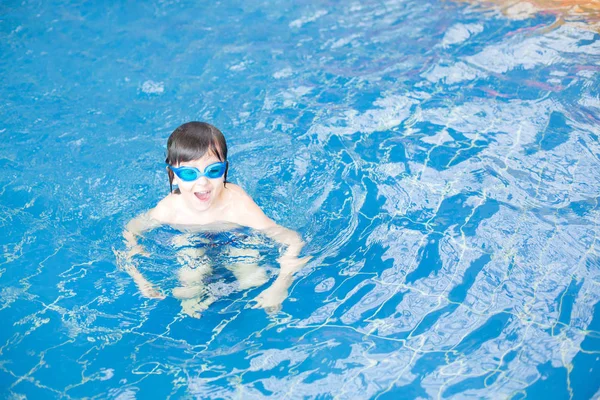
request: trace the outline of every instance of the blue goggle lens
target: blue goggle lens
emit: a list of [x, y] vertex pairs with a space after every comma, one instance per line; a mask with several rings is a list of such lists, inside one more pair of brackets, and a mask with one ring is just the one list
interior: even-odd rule
[[185, 168], [187, 169], [181, 169], [179, 172], [179, 178], [185, 181], [192, 181], [197, 179], [199, 175], [199, 174], [197, 170], [189, 169]]
[[209, 178], [213, 179], [221, 177], [224, 174], [225, 170], [225, 164], [221, 163], [217, 164], [215, 164], [208, 166], [205, 170], [204, 174]]
[[198, 179], [202, 176], [205, 176], [210, 179], [214, 179], [219, 178], [223, 176], [226, 170], [227, 166], [227, 162], [220, 162], [209, 165], [205, 168], [204, 173], [200, 172], [197, 168], [191, 167], [179, 167], [179, 168], [169, 165], [169, 167], [178, 177], [184, 181], [194, 181]]

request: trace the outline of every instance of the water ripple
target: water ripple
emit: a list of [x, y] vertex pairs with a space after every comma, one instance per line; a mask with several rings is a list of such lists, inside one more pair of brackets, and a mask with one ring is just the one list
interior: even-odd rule
[[[311, 5], [279, 0], [267, 4], [230, 1], [206, 5], [161, 0], [141, 5], [85, 3], [5, 5], [0, 29], [2, 86], [0, 165], [6, 173], [0, 178], [0, 312], [8, 329], [0, 330], [0, 383], [9, 397], [47, 397], [382, 398], [499, 397], [597, 397], [600, 324], [600, 257], [597, 251], [600, 179], [599, 111], [600, 41], [596, 33], [572, 23], [575, 17], [544, 4], [551, 14], [537, 12], [542, 1], [495, 9], [458, 3], [398, 1]], [[118, 268], [123, 249], [121, 229], [132, 216], [153, 206], [169, 190], [163, 162], [167, 134], [182, 121], [206, 119], [224, 130], [230, 146], [230, 179], [244, 187], [273, 219], [303, 234], [309, 265], [298, 274], [280, 313], [270, 315], [249, 306], [260, 289], [242, 290], [226, 267], [238, 261], [216, 248], [209, 254], [216, 268], [207, 283], [216, 299], [199, 321], [186, 316], [172, 295], [159, 302], [141, 298], [130, 278]], [[160, 228], [141, 240], [153, 256], [136, 258], [139, 267], [168, 292], [176, 285], [177, 251], [203, 245], [200, 237], [178, 245], [176, 229]], [[280, 249], [261, 235], [246, 231], [252, 242], [241, 245], [261, 252], [258, 261], [272, 280]]]

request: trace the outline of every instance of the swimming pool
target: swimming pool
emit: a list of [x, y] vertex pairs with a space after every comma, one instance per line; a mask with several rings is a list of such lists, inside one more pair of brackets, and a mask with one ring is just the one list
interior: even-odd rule
[[[121, 2], [108, 5], [98, 2], [0, 4], [0, 110], [1, 222], [0, 299], [0, 391], [7, 398], [99, 397], [104, 398], [393, 398], [597, 398], [600, 387], [600, 265], [597, 248], [599, 204], [600, 35], [571, 23], [550, 29], [555, 17], [541, 13], [515, 21], [499, 11], [461, 3], [433, 1], [290, 2], [226, 2], [196, 4], [183, 1]], [[244, 187], [273, 219], [303, 234], [311, 261], [298, 275], [280, 313], [273, 315], [247, 307], [260, 289], [239, 291], [226, 269], [216, 270], [211, 282], [220, 299], [198, 320], [182, 315], [179, 303], [169, 295], [164, 301], [141, 299], [132, 280], [117, 268], [115, 253], [124, 248], [121, 235], [124, 224], [169, 192], [163, 161], [167, 135], [187, 120], [207, 120], [225, 132], [230, 148], [230, 179]], [[162, 227], [143, 239], [153, 257], [139, 259], [140, 267], [168, 289], [175, 269], [170, 229]], [[273, 274], [278, 246], [261, 239], [262, 261]]]

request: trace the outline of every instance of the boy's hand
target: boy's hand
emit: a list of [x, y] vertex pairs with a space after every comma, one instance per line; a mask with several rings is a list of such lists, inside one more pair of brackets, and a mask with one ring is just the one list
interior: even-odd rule
[[273, 285], [266, 289], [257, 296], [254, 300], [257, 303], [251, 308], [263, 308], [269, 314], [278, 312], [281, 310], [283, 301], [288, 297], [288, 293], [287, 289], [275, 285], [275, 282]]
[[292, 282], [293, 274], [302, 268], [311, 258], [310, 256], [299, 258], [295, 256], [284, 255], [277, 260], [280, 264], [280, 270], [279, 275], [272, 285], [259, 294], [254, 300], [256, 303], [252, 308], [262, 308], [269, 313], [279, 312], [281, 310], [283, 301], [288, 297], [288, 289]]
[[311, 256], [307, 256], [300, 258], [296, 256], [290, 256], [285, 254], [277, 259], [280, 265], [280, 275], [292, 275], [304, 267], [307, 263], [312, 257]]

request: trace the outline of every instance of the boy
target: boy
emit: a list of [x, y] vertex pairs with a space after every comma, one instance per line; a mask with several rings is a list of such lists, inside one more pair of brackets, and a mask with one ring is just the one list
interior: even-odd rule
[[[278, 225], [264, 214], [260, 208], [242, 188], [227, 181], [228, 162], [226, 141], [222, 133], [214, 126], [201, 122], [188, 122], [177, 128], [168, 139], [166, 161], [171, 193], [159, 202], [156, 207], [130, 221], [125, 228], [124, 235], [127, 246], [125, 269], [134, 279], [142, 295], [151, 298], [165, 298], [149, 281], [147, 281], [131, 262], [131, 256], [144, 253], [136, 238], [147, 231], [164, 224], [188, 231], [211, 229], [224, 230], [232, 224], [253, 228], [262, 232], [277, 242], [287, 246], [282, 256], [278, 259], [281, 269], [274, 283], [256, 298], [256, 307], [262, 307], [270, 311], [278, 310], [286, 296], [294, 275], [306, 262], [307, 258], [297, 258], [304, 244], [296, 232]], [[203, 249], [188, 249], [178, 255], [179, 262], [184, 264], [178, 275], [183, 286], [173, 290], [174, 296], [180, 298], [185, 312], [196, 317], [213, 299], [201, 304], [196, 299], [205, 291], [202, 282], [205, 275], [210, 272], [210, 266], [197, 267], [193, 265], [204, 253]], [[242, 288], [257, 286], [266, 281], [266, 274], [255, 265], [245, 266], [237, 264], [232, 268]], [[248, 251], [231, 247], [229, 253], [234, 256], [251, 255]], [[173, 184], [178, 188], [173, 191]]]

